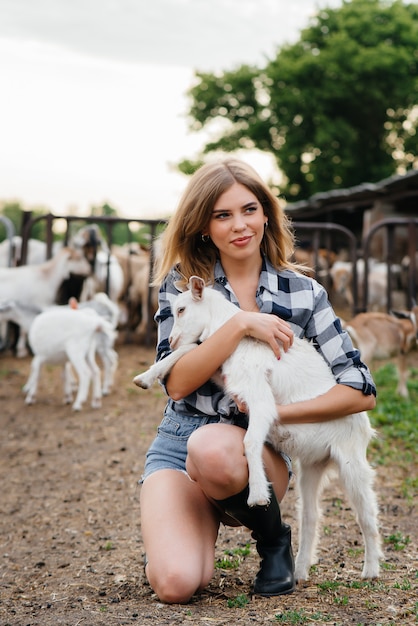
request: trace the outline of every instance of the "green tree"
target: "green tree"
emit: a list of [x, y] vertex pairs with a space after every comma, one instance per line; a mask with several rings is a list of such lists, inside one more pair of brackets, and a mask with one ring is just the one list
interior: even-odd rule
[[[16, 235], [21, 235], [22, 233], [23, 217], [26, 210], [19, 202], [12, 202], [4, 201], [0, 203], [0, 214], [10, 219], [14, 226]], [[31, 231], [31, 237], [36, 239], [45, 240], [45, 225], [42, 221], [34, 224], [34, 225]], [[39, 208], [31, 209], [31, 218], [35, 218], [47, 214], [48, 210], [40, 206]], [[2, 227], [0, 231], [0, 239], [4, 239], [6, 235], [4, 228]]]
[[[196, 72], [196, 84], [189, 90], [191, 129], [198, 131], [204, 127], [213, 134], [203, 150], [203, 154], [218, 150], [230, 152], [242, 149], [256, 149], [271, 152], [285, 178], [282, 191], [290, 201], [305, 198], [317, 192], [352, 186], [366, 181], [374, 182], [417, 165], [418, 87], [418, 7], [416, 3], [405, 4], [400, 0], [393, 2], [378, 0], [346, 0], [338, 9], [322, 8], [302, 32], [298, 42], [278, 49], [277, 56], [261, 68], [244, 65], [235, 70], [215, 74]], [[181, 171], [190, 172], [191, 160], [178, 164]]]

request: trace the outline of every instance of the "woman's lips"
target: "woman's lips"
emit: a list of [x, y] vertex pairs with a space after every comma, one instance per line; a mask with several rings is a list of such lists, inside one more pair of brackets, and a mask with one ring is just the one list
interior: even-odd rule
[[252, 238], [251, 236], [247, 236], [245, 237], [241, 237], [233, 240], [232, 243], [234, 245], [240, 247], [242, 247], [248, 244], [248, 242], [250, 242]]

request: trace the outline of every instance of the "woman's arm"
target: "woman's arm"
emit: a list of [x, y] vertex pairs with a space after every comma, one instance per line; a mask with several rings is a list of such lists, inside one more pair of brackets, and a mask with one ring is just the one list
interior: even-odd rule
[[284, 424], [290, 424], [315, 423], [328, 421], [355, 413], [371, 410], [376, 406], [376, 399], [374, 395], [365, 395], [362, 391], [343, 384], [337, 384], [326, 393], [311, 400], [297, 402], [287, 405], [277, 405], [278, 414], [280, 422]]
[[246, 336], [251, 336], [269, 344], [278, 358], [280, 358], [280, 349], [287, 350], [293, 343], [293, 332], [288, 323], [274, 315], [269, 315], [262, 313], [240, 311], [224, 324], [201, 344], [182, 357], [173, 367], [166, 381], [166, 389], [171, 398], [176, 401], [187, 396], [209, 380], [232, 353], [242, 338]]

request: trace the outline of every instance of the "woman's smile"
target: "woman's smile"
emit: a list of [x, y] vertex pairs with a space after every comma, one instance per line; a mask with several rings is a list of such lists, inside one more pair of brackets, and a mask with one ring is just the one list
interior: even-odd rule
[[254, 235], [249, 235], [245, 236], [241, 236], [233, 239], [231, 243], [234, 245], [238, 247], [245, 247], [252, 240], [253, 236]]

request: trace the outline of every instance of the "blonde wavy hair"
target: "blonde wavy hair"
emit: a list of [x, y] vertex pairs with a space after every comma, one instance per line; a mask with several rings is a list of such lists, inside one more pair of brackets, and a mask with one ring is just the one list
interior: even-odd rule
[[277, 198], [253, 168], [239, 159], [230, 158], [222, 161], [205, 164], [193, 174], [181, 198], [177, 209], [171, 218], [162, 236], [162, 254], [156, 263], [153, 284], [160, 285], [173, 266], [177, 266], [182, 278], [181, 283], [187, 284], [190, 276], [197, 275], [203, 278], [207, 284], [213, 283], [215, 262], [217, 258], [217, 249], [211, 241], [202, 241], [202, 233], [207, 231], [214, 207], [219, 197], [235, 183], [240, 183], [249, 189], [258, 199], [268, 220], [268, 224], [260, 248], [275, 268], [280, 269], [291, 267], [297, 269], [290, 260], [294, 250], [294, 238], [289, 221]]

